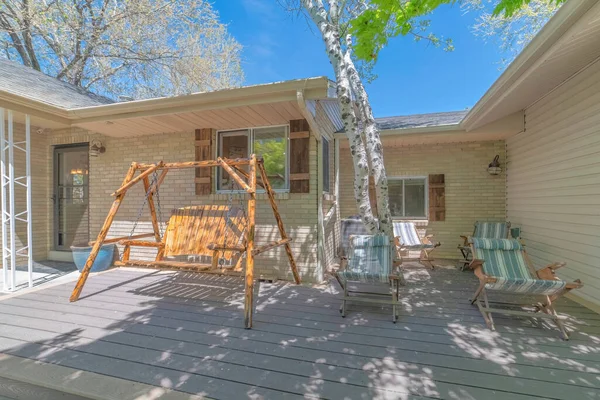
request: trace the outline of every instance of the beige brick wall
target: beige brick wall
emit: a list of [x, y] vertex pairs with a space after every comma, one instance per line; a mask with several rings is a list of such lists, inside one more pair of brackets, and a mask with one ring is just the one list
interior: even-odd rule
[[[50, 228], [47, 208], [52, 205], [51, 195], [48, 191], [47, 136], [37, 133], [37, 127], [31, 126], [31, 161], [32, 183], [32, 212], [33, 256], [34, 260], [44, 260], [47, 256], [49, 245]], [[14, 149], [15, 177], [26, 175], [25, 152]], [[15, 214], [24, 211], [26, 206], [26, 192], [25, 188], [15, 184]], [[16, 249], [24, 247], [27, 242], [26, 224], [17, 220], [16, 231]], [[14, 123], [13, 128], [14, 142], [25, 141], [25, 124]], [[24, 259], [20, 257], [16, 259], [19, 265], [23, 264]]]
[[[194, 160], [194, 132], [120, 138], [92, 135], [102, 141], [106, 148], [106, 153], [90, 158], [90, 226], [92, 238], [99, 231], [113, 199], [110, 194], [120, 186], [131, 162], [155, 162], [162, 160], [169, 162]], [[292, 247], [303, 280], [309, 282], [322, 280], [322, 272], [317, 269], [317, 251], [316, 142], [314, 138], [310, 141], [310, 194], [277, 194], [278, 204], [287, 232], [293, 238]], [[160, 189], [161, 205], [164, 221], [168, 219], [171, 209], [190, 205], [213, 204], [227, 204], [228, 195], [195, 196], [194, 169], [170, 170]], [[129, 191], [109, 233], [109, 237], [128, 235], [137, 216], [144, 197], [143, 185], [139, 185]], [[257, 245], [278, 239], [279, 235], [268, 199], [265, 194], [259, 194], [257, 205], [257, 222], [256, 235]], [[285, 251], [282, 247], [258, 256], [255, 263], [258, 273], [276, 276], [281, 279], [292, 279]], [[54, 132], [51, 143], [55, 145], [88, 141], [90, 136], [87, 132], [78, 130]], [[147, 205], [135, 233], [143, 233], [152, 231]], [[152, 250], [132, 250], [132, 258], [153, 258]], [[238, 204], [241, 195], [234, 195], [234, 204]]]
[[[472, 233], [474, 222], [478, 220], [505, 220], [506, 178], [504, 172], [497, 176], [488, 175], [487, 167], [496, 154], [500, 155], [501, 166], [505, 167], [505, 141], [498, 141], [463, 143], [450, 143], [434, 145], [419, 145], [400, 147], [384, 146], [384, 158], [388, 176], [425, 176], [431, 174], [445, 174], [446, 220], [437, 222], [416, 221], [421, 233], [434, 234], [436, 240], [442, 243], [433, 256], [440, 258], [458, 258], [459, 253], [456, 247], [460, 240], [459, 236]], [[348, 148], [343, 146], [340, 150], [340, 169], [341, 183], [340, 192], [342, 217], [357, 214], [353, 191], [353, 167]]]

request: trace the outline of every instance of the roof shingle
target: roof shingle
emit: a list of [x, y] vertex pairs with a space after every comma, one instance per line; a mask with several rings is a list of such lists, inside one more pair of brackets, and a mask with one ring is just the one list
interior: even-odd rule
[[390, 117], [376, 118], [376, 122], [380, 130], [419, 128], [434, 127], [458, 124], [465, 117], [469, 110], [463, 110], [461, 111], [443, 112]]
[[83, 89], [49, 76], [41, 72], [25, 66], [16, 62], [0, 58], [0, 90], [63, 108], [68, 109], [82, 107], [94, 106], [113, 103], [113, 101], [105, 97], [88, 92]]

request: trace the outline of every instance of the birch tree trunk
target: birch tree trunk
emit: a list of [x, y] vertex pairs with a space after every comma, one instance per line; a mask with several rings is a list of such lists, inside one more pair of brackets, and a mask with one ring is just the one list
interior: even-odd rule
[[320, 0], [314, 4], [312, 0], [302, 0], [303, 5], [321, 33], [324, 41], [329, 59], [333, 67], [337, 80], [336, 90], [346, 134], [348, 138], [354, 167], [354, 194], [359, 213], [368, 231], [372, 233], [379, 231], [379, 227], [372, 211], [369, 199], [369, 163], [366, 148], [358, 128], [358, 120], [352, 103], [352, 90], [344, 55], [341, 46], [339, 29], [337, 25], [330, 23], [326, 10]]
[[383, 149], [378, 128], [369, 102], [368, 95], [362, 83], [362, 81], [351, 57], [351, 51], [352, 47], [351, 36], [347, 35], [346, 39], [347, 43], [347, 50], [344, 56], [350, 82], [356, 97], [356, 102], [359, 112], [365, 139], [368, 159], [371, 170], [370, 172], [374, 179], [379, 225], [379, 230], [389, 236], [393, 238], [393, 228], [389, 204], [388, 182], [384, 164], [383, 153]]
[[[354, 167], [354, 190], [358, 211], [366, 227], [371, 233], [380, 232], [392, 237], [393, 232], [389, 208], [387, 179], [383, 161], [383, 152], [378, 130], [369, 104], [367, 95], [351, 56], [351, 46], [347, 46], [346, 51], [342, 50], [338, 17], [340, 11], [336, 0], [330, 0], [329, 14], [325, 8], [321, 0], [302, 0], [302, 4], [321, 33], [325, 44], [328, 56], [335, 72], [337, 84], [337, 95], [341, 110], [346, 135], [349, 141]], [[374, 217], [369, 199], [369, 175], [374, 176], [378, 211], [377, 219]], [[354, 107], [353, 93], [357, 100], [358, 116]], [[345, 42], [351, 45], [349, 36]]]

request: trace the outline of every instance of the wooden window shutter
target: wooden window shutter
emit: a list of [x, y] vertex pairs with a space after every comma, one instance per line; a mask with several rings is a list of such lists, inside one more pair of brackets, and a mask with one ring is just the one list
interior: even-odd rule
[[310, 131], [308, 123], [305, 119], [290, 120], [290, 193], [309, 193], [309, 145]]
[[377, 209], [377, 201], [375, 185], [374, 177], [373, 176], [369, 176], [369, 196], [372, 212], [376, 217], [378, 212]]
[[[212, 144], [212, 139], [213, 129], [207, 128], [195, 130], [195, 161], [201, 161], [213, 159]], [[211, 194], [213, 186], [212, 180], [213, 174], [213, 168], [195, 168], [195, 191], [196, 195], [206, 195]]]
[[429, 221], [445, 221], [445, 179], [444, 174], [433, 174], [428, 176], [429, 196]]

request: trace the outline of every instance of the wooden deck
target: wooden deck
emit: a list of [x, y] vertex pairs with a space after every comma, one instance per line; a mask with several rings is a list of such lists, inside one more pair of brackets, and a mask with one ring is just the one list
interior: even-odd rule
[[[253, 330], [243, 330], [243, 286], [239, 279], [178, 272], [120, 269], [90, 277], [78, 303], [68, 303], [72, 282], [0, 300], [0, 377], [23, 365], [22, 378], [35, 385], [38, 365], [30, 359], [48, 363], [39, 379], [53, 382], [64, 391], [91, 398], [187, 398], [194, 395], [220, 399], [265, 398], [388, 399], [429, 398], [458, 399], [600, 399], [600, 315], [567, 300], [559, 301], [558, 312], [569, 317], [567, 322], [572, 338], [568, 343], [559, 339], [558, 330], [542, 321], [495, 316], [497, 332], [486, 330], [481, 315], [467, 300], [478, 284], [471, 273], [443, 268], [436, 269], [412, 268], [407, 270], [408, 285], [402, 289], [403, 307], [398, 324], [391, 323], [391, 309], [350, 305], [348, 318], [340, 318], [335, 286], [311, 287], [283, 283], [261, 284]], [[131, 393], [114, 394], [110, 383], [103, 394], [86, 390], [82, 380], [131, 384]], [[63, 371], [50, 380], [52, 367]]]

